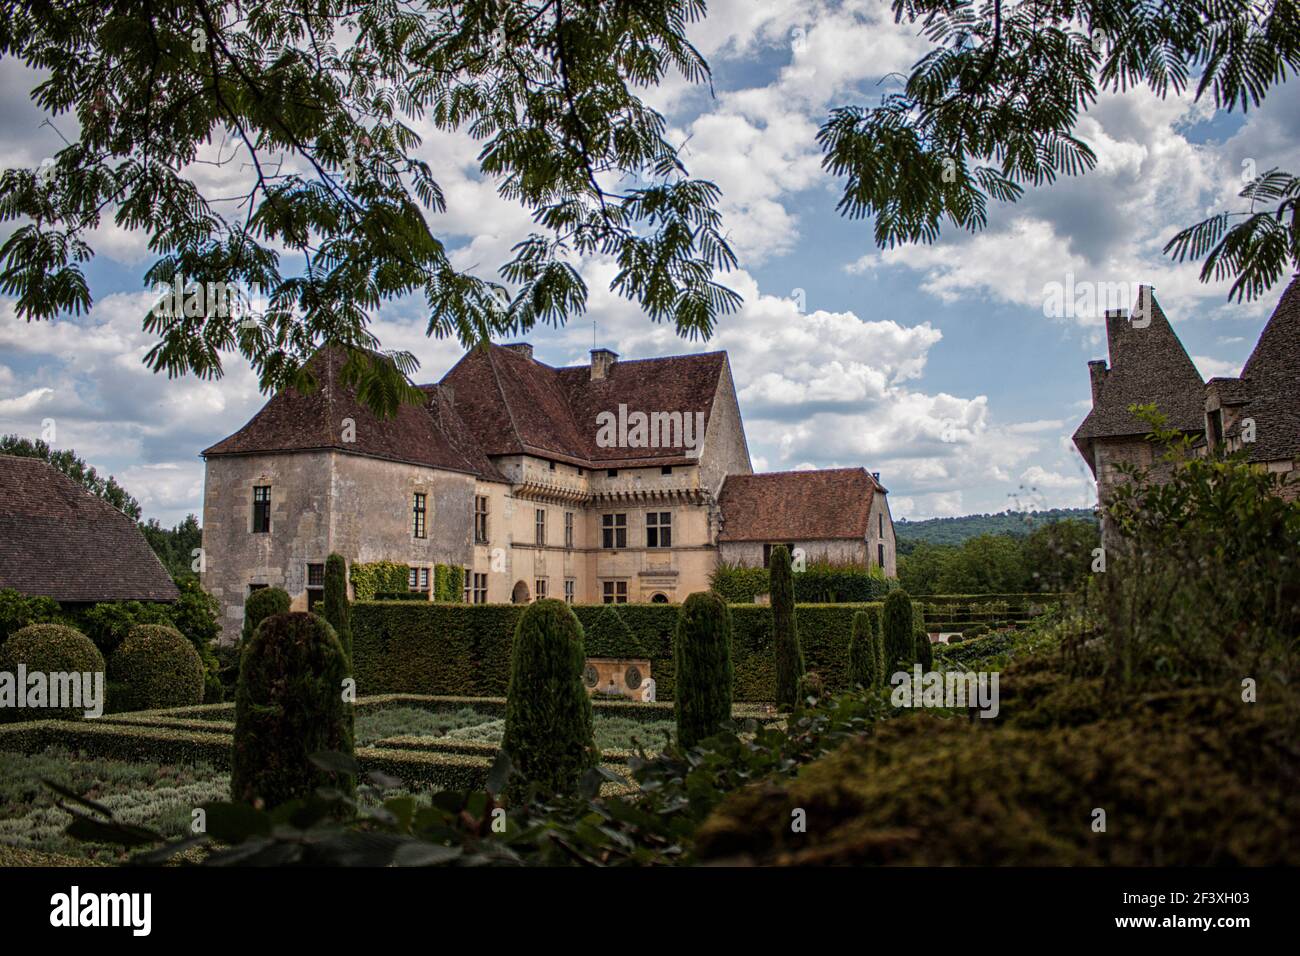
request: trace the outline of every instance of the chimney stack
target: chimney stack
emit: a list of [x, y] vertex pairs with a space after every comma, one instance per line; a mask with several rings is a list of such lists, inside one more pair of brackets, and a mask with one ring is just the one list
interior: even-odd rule
[[1093, 360], [1088, 362], [1090, 378], [1092, 401], [1095, 406], [1099, 404], [1101, 387], [1108, 375], [1107, 364], [1105, 360]]
[[607, 349], [600, 348], [591, 350], [591, 381], [598, 381], [606, 379], [610, 370], [618, 358], [617, 353]]
[[533, 348], [531, 344], [526, 342], [514, 343], [505, 344], [501, 347], [508, 349], [521, 355], [530, 360], [533, 358]]

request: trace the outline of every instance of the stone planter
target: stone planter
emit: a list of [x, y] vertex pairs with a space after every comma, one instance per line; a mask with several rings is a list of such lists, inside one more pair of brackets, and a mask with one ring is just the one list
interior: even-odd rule
[[653, 700], [654, 683], [651, 677], [651, 665], [648, 659], [622, 659], [588, 658], [584, 668], [583, 679], [589, 695], [607, 697], [621, 697], [632, 700]]

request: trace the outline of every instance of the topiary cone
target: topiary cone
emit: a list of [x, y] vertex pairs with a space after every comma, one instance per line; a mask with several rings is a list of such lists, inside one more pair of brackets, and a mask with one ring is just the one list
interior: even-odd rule
[[544, 599], [527, 606], [520, 616], [514, 636], [502, 748], [508, 754], [517, 774], [505, 791], [512, 801], [522, 796], [531, 784], [548, 793], [568, 793], [574, 791], [585, 772], [598, 763], [599, 755], [594, 742], [591, 702], [581, 679], [585, 661], [583, 628], [570, 607], [561, 600]]
[[885, 599], [882, 615], [882, 627], [886, 664], [884, 680], [888, 681], [893, 673], [910, 670], [916, 659], [912, 603], [906, 591], [900, 588], [890, 592]]
[[733, 688], [733, 672], [731, 660], [732, 625], [729, 608], [719, 596], [711, 592], [696, 592], [687, 597], [679, 613], [674, 636], [674, 657], [675, 679], [674, 705], [679, 745], [688, 748], [717, 733], [723, 723], [731, 719]]
[[850, 684], [871, 691], [880, 685], [881, 679], [878, 655], [878, 643], [876, 622], [872, 616], [865, 611], [859, 611], [854, 615], [849, 650], [849, 674]]
[[772, 549], [770, 561], [770, 595], [773, 625], [773, 636], [776, 661], [776, 689], [778, 706], [787, 710], [793, 709], [798, 699], [798, 683], [804, 672], [805, 666], [799, 640], [795, 615], [793, 581], [789, 551], [783, 545]]
[[349, 672], [343, 650], [331, 626], [319, 615], [299, 612], [274, 615], [262, 621], [242, 656], [235, 702], [236, 719], [230, 788], [234, 800], [271, 808], [294, 799], [309, 797], [320, 787], [334, 787], [351, 795], [356, 784], [352, 776], [324, 771], [309, 760], [314, 753], [326, 752], [353, 753], [350, 707], [343, 699], [343, 682]]

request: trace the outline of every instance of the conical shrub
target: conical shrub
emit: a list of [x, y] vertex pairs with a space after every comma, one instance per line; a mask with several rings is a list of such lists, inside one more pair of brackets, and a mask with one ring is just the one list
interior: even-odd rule
[[324, 770], [311, 761], [311, 755], [324, 752], [354, 753], [349, 706], [343, 699], [343, 681], [349, 672], [343, 650], [331, 626], [319, 615], [300, 612], [274, 615], [262, 621], [242, 656], [235, 702], [235, 725], [230, 790], [235, 800], [271, 808], [295, 799], [309, 797], [320, 787], [334, 787], [351, 794], [355, 785], [353, 776]]
[[723, 723], [731, 719], [733, 687], [733, 670], [731, 660], [732, 625], [729, 608], [720, 596], [712, 592], [698, 592], [690, 595], [681, 607], [674, 636], [674, 658], [675, 678], [674, 705], [679, 745], [688, 748], [717, 733]]
[[854, 616], [852, 624], [852, 633], [849, 648], [849, 681], [852, 686], [859, 686], [869, 691], [878, 687], [881, 682], [879, 652], [878, 619], [866, 611], [859, 611]]
[[325, 567], [324, 588], [323, 615], [333, 628], [348, 661], [351, 662], [352, 648], [352, 635], [350, 627], [350, 607], [347, 591], [347, 569], [345, 559], [337, 553], [331, 553], [327, 558]]
[[916, 655], [916, 661], [920, 663], [925, 671], [933, 670], [933, 650], [928, 633], [922, 626], [918, 626], [915, 631], [914, 636]]
[[572, 793], [584, 773], [598, 762], [599, 754], [595, 747], [592, 722], [592, 705], [582, 682], [585, 661], [583, 628], [570, 607], [561, 600], [544, 599], [527, 606], [519, 618], [514, 637], [502, 748], [509, 756], [517, 774], [507, 788], [507, 795], [516, 800], [533, 784], [550, 793]]
[[900, 588], [890, 592], [885, 599], [882, 615], [882, 626], [886, 664], [883, 680], [888, 681], [891, 675], [901, 670], [910, 670], [916, 659], [912, 603], [906, 591]]
[[781, 709], [791, 710], [798, 699], [798, 681], [806, 670], [799, 640], [795, 614], [793, 580], [789, 550], [782, 545], [772, 549], [770, 560], [770, 591], [776, 671], [777, 704]]
[[270, 616], [289, 612], [291, 605], [291, 599], [288, 593], [281, 588], [267, 587], [252, 592], [245, 600], [243, 625], [241, 632], [241, 645], [247, 645], [261, 621]]

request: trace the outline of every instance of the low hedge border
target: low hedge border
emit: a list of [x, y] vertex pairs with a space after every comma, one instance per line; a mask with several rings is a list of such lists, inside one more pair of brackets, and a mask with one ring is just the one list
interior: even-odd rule
[[[482, 756], [492, 761], [500, 750], [499, 745], [485, 742], [423, 736], [407, 736], [403, 735], [379, 740], [373, 745], [376, 750], [395, 750], [436, 753], [460, 754], [472, 756]], [[618, 749], [602, 750], [602, 763], [625, 766], [630, 758], [637, 755], [637, 751]]]

